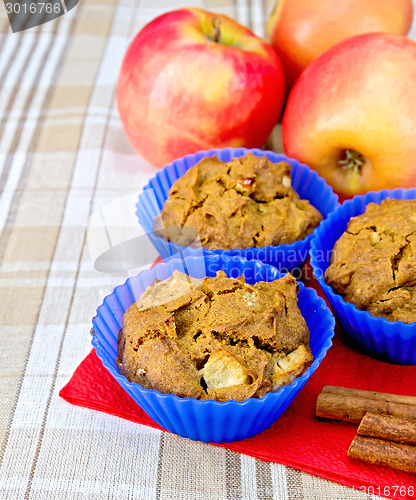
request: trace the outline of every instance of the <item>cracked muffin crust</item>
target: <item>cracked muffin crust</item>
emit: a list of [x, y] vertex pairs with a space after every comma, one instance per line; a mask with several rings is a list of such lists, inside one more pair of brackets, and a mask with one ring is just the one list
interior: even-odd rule
[[[273, 163], [265, 156], [260, 158], [252, 154], [243, 157], [234, 158], [229, 162], [223, 162], [214, 157], [205, 158], [189, 170], [173, 184], [169, 192], [168, 199], [154, 225], [154, 232], [170, 241], [183, 245], [191, 245], [198, 234], [204, 249], [225, 249], [259, 247], [270, 245], [289, 244], [302, 239], [312, 232], [322, 219], [322, 214], [306, 200], [301, 200], [291, 186], [291, 166], [286, 162]], [[195, 229], [195, 231], [183, 230], [182, 227]]]
[[277, 390], [283, 385], [289, 384], [309, 367], [313, 359], [309, 345], [310, 338], [308, 327], [297, 305], [297, 283], [290, 274], [272, 282], [259, 282], [254, 285], [246, 284], [244, 278], [227, 278], [224, 272], [219, 271], [215, 277], [196, 280], [176, 271], [171, 278], [161, 282], [153, 282], [145, 291], [138, 302], [132, 305], [124, 314], [122, 330], [119, 335], [117, 364], [120, 372], [130, 381], [161, 392], [200, 399], [231, 400], [241, 401], [251, 397], [260, 397], [268, 392]]
[[346, 231], [339, 239], [334, 246], [330, 265], [325, 274], [326, 282], [347, 301], [356, 305], [358, 309], [365, 310], [375, 316], [380, 316], [392, 321], [400, 321], [411, 323], [416, 321], [416, 200], [405, 200], [385, 199], [379, 205], [370, 202], [365, 213], [350, 220]]

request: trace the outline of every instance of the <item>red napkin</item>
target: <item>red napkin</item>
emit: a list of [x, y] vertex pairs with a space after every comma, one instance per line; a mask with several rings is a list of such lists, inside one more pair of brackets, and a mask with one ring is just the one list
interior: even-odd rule
[[[243, 441], [217, 445], [267, 461], [276, 462], [370, 493], [392, 498], [415, 498], [416, 476], [387, 468], [369, 465], [349, 459], [347, 451], [357, 431], [357, 426], [347, 423], [323, 420], [315, 417], [314, 412], [317, 395], [321, 392], [323, 385], [335, 385], [384, 392], [416, 396], [416, 366], [400, 366], [378, 361], [360, 353], [337, 333], [333, 345], [318, 369], [280, 419], [270, 428], [255, 437]], [[103, 366], [93, 350], [79, 366], [68, 383], [59, 393], [62, 398], [73, 404], [105, 412], [142, 424], [161, 429], [123, 390]], [[311, 279], [306, 285], [314, 287], [322, 294], [316, 282]]]

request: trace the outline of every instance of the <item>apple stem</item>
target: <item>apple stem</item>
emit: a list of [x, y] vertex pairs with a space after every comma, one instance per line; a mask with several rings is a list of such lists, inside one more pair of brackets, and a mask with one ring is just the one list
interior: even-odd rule
[[214, 36], [214, 42], [216, 43], [220, 43], [221, 39], [221, 28], [220, 30], [221, 23], [221, 19], [217, 17], [216, 17], [212, 19], [212, 24], [214, 28], [215, 33]]
[[346, 149], [343, 153], [343, 157], [337, 162], [343, 170], [353, 170], [357, 172], [357, 173], [361, 173], [362, 168], [366, 162], [366, 158], [362, 154], [355, 150], [351, 149]]

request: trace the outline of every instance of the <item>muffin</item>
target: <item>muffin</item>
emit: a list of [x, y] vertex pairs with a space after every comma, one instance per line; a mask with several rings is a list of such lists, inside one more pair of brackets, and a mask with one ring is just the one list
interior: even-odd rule
[[274, 163], [265, 156], [260, 157], [250, 153], [245, 156], [233, 158], [228, 162], [219, 161], [217, 156], [204, 158], [189, 170], [173, 184], [159, 217], [155, 220], [153, 229], [157, 235], [162, 236], [169, 241], [183, 246], [190, 245], [199, 237], [202, 247], [209, 249], [243, 249], [293, 243], [308, 236], [323, 218], [320, 212], [306, 200], [302, 200], [291, 185], [291, 166], [285, 161]]
[[270, 282], [246, 283], [244, 277], [228, 278], [223, 271], [218, 271], [217, 276], [196, 280], [175, 270], [171, 277], [163, 281], [155, 281], [145, 290], [140, 299], [125, 312], [119, 337], [117, 365], [120, 373], [130, 381], [149, 389], [155, 389], [161, 393], [194, 398], [201, 400], [211, 399], [219, 401], [233, 400], [240, 401], [250, 398], [257, 398], [290, 383], [310, 366], [313, 360], [309, 345], [310, 337], [307, 325], [297, 305], [297, 283], [291, 275]]
[[378, 204], [370, 203], [364, 213], [350, 220], [346, 230], [334, 245], [330, 264], [325, 273], [325, 281], [338, 294], [361, 310], [368, 311], [371, 315], [385, 318], [391, 321], [401, 321], [405, 323], [416, 323], [416, 200], [387, 199]]
[[[164, 281], [171, 277], [175, 270], [184, 270], [184, 259], [170, 259], [165, 263], [158, 263], [150, 269], [143, 270], [137, 275], [127, 279], [125, 283], [114, 288], [97, 309], [97, 313], [92, 322], [92, 344], [98, 357], [110, 375], [143, 411], [157, 424], [168, 431], [193, 440], [214, 443], [232, 442], [246, 439], [264, 431], [277, 421], [309, 381], [331, 347], [335, 323], [334, 318], [324, 300], [317, 295], [316, 291], [299, 283], [298, 305], [302, 315], [306, 321], [310, 335], [310, 348], [314, 358], [310, 367], [290, 384], [282, 386], [277, 392], [269, 392], [260, 398], [252, 398], [242, 401], [228, 401], [224, 403], [212, 399], [200, 400], [193, 398], [179, 397], [174, 394], [163, 394], [156, 390], [145, 389], [138, 383], [132, 383], [120, 372], [116, 364], [118, 339], [123, 325], [123, 317], [126, 312], [155, 280]], [[218, 271], [224, 271], [228, 277], [244, 275], [247, 283], [254, 285], [260, 281], [268, 282], [281, 278], [282, 274], [274, 267], [255, 260], [249, 260], [236, 256], [209, 254], [200, 257], [191, 256], [186, 259], [187, 273], [194, 277], [202, 278], [206, 276], [215, 277]], [[193, 281], [195, 287], [199, 282]]]

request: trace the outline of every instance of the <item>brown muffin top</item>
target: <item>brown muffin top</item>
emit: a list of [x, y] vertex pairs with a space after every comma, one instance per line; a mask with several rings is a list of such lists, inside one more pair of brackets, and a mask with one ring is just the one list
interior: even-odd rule
[[387, 199], [378, 204], [370, 203], [365, 213], [350, 220], [346, 231], [339, 239], [334, 246], [330, 265], [325, 274], [325, 279], [335, 292], [343, 296], [345, 300], [354, 304], [361, 310], [365, 310], [376, 316], [381, 316], [391, 321], [400, 321], [411, 323], [416, 321], [416, 200], [403, 200]]
[[123, 327], [119, 337], [117, 362], [120, 372], [131, 381], [162, 392], [201, 399], [242, 400], [252, 397], [259, 397], [290, 383], [310, 365], [313, 359], [309, 347], [309, 331], [297, 305], [297, 284], [291, 274], [272, 282], [259, 282], [252, 286], [246, 283], [243, 277], [229, 278], [221, 271], [213, 278], [206, 278], [198, 283], [183, 274], [175, 272], [171, 278], [162, 282], [155, 282], [145, 291], [140, 300], [126, 311], [123, 321]]
[[[302, 239], [312, 232], [322, 219], [321, 214], [306, 200], [301, 200], [291, 186], [291, 166], [286, 162], [273, 163], [265, 156], [260, 158], [252, 154], [233, 159], [229, 162], [219, 161], [216, 156], [203, 159], [175, 182], [169, 192], [168, 199], [154, 225], [155, 231], [170, 241], [183, 245], [191, 245], [197, 233], [203, 247], [210, 249], [224, 249], [258, 247], [269, 245], [289, 244]], [[184, 231], [180, 229], [184, 226], [194, 228], [196, 231]]]

